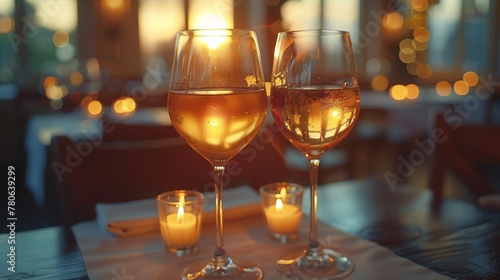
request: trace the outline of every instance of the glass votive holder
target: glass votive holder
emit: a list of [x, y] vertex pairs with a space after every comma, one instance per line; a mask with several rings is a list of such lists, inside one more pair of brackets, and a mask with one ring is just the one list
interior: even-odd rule
[[157, 196], [157, 202], [161, 235], [163, 240], [164, 244], [166, 250], [179, 256], [187, 255], [196, 250], [201, 233], [203, 209], [204, 203], [204, 197], [202, 193], [196, 191], [186, 190], [175, 190], [162, 193]]
[[272, 238], [275, 239], [281, 243], [285, 243], [298, 237], [298, 231], [301, 225], [302, 213], [302, 207], [303, 187], [297, 184], [282, 182], [277, 182], [264, 185], [259, 190], [261, 199], [261, 203], [267, 226], [268, 231]]

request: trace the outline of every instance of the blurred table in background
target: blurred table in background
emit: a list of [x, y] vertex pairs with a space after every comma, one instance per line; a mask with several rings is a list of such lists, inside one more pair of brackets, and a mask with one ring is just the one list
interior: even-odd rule
[[[28, 122], [24, 146], [27, 154], [26, 171], [26, 186], [33, 195], [35, 202], [39, 207], [43, 207], [45, 203], [45, 182], [46, 178], [45, 174], [47, 167], [50, 168], [50, 163], [47, 162], [47, 149], [53, 136], [60, 135], [66, 135], [76, 139], [94, 139], [97, 137], [102, 137], [103, 130], [101, 117], [93, 117], [78, 109], [74, 111], [66, 113], [57, 113], [32, 116]], [[156, 108], [140, 109], [129, 115], [118, 116], [112, 113], [110, 108], [106, 108], [104, 115], [113, 121], [118, 122], [134, 124], [170, 124], [170, 119], [165, 108]]]

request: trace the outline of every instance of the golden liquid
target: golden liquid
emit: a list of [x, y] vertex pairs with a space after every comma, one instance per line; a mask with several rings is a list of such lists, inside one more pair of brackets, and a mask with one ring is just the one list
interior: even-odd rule
[[285, 89], [273, 87], [271, 91], [271, 100], [272, 112], [276, 123], [280, 128], [285, 137], [296, 147], [306, 155], [315, 156], [319, 156], [343, 140], [348, 134], [352, 128], [359, 114], [359, 90], [357, 87], [349, 88], [327, 89], [320, 88], [304, 89]]
[[238, 91], [222, 89], [218, 90], [185, 92], [170, 92], [168, 103], [169, 115], [174, 126], [179, 133], [193, 149], [213, 164], [224, 164], [238, 153], [256, 136], [266, 117], [268, 102], [265, 90], [253, 91]]

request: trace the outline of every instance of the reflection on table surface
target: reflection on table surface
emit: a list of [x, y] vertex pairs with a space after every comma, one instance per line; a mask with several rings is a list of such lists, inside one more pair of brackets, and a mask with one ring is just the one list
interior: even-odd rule
[[[397, 254], [442, 274], [457, 279], [497, 279], [500, 275], [500, 263], [498, 253], [500, 249], [500, 217], [499, 213], [489, 212], [462, 201], [445, 199], [439, 211], [430, 211], [431, 195], [428, 190], [417, 190], [408, 186], [399, 186], [391, 189], [384, 182], [368, 179], [360, 181], [348, 181], [319, 186], [319, 207], [318, 216], [321, 221], [345, 231], [382, 244]], [[85, 266], [72, 237], [67, 235], [61, 227], [50, 228], [17, 233], [17, 238], [19, 245], [17, 251], [19, 269], [27, 279], [42, 279], [47, 276], [51, 279], [85, 279]], [[307, 211], [308, 200], [306, 196], [304, 206]], [[0, 275], [8, 276], [3, 270]]]

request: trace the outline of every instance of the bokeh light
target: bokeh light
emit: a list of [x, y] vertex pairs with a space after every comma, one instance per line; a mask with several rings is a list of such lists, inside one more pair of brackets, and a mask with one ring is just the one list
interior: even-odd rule
[[136, 109], [136, 104], [135, 100], [130, 97], [124, 97], [126, 98], [121, 98], [116, 100], [113, 104], [112, 107], [113, 107], [113, 111], [118, 114], [128, 114], [134, 112]]
[[477, 85], [479, 81], [479, 77], [478, 76], [475, 72], [471, 71], [469, 71], [463, 74], [463, 81], [468, 84], [468, 85], [472, 87]]
[[459, 95], [466, 95], [469, 91], [469, 86], [465, 81], [461, 80], [454, 82], [454, 87], [453, 87], [455, 92]]
[[77, 71], [70, 73], [70, 80], [71, 84], [76, 85], [74, 86], [80, 85], [83, 81], [83, 74], [81, 72]]
[[376, 91], [383, 91], [387, 89], [389, 84], [389, 82], [388, 78], [384, 75], [377, 75], [372, 79], [371, 84], [372, 89]]
[[419, 42], [426, 42], [428, 41], [430, 37], [430, 33], [428, 29], [424, 27], [420, 27], [416, 29], [415, 29], [413, 33], [415, 40]]
[[102, 113], [103, 107], [101, 103], [97, 100], [94, 100], [90, 101], [87, 107], [88, 113], [91, 115], [96, 116]]
[[411, 2], [411, 6], [415, 11], [422, 12], [428, 9], [428, 4], [427, 0], [412, 0]]
[[451, 85], [449, 82], [445, 81], [441, 81], [436, 84], [436, 92], [441, 96], [448, 96], [451, 92]]
[[432, 68], [430, 65], [426, 64], [418, 64], [416, 68], [416, 72], [419, 78], [426, 79], [431, 77], [432, 75]]
[[395, 100], [403, 100], [407, 97], [408, 93], [408, 92], [407, 88], [403, 85], [398, 84], [393, 86], [392, 86], [389, 91], [390, 96]]
[[53, 86], [57, 84], [57, 80], [56, 78], [52, 76], [48, 76], [43, 79], [43, 81], [42, 85], [45, 90], [48, 87]]
[[65, 47], [69, 42], [69, 36], [68, 32], [64, 31], [56, 31], [52, 36], [52, 40], [55, 46], [59, 48]]
[[406, 86], [407, 92], [407, 98], [410, 99], [414, 99], [418, 98], [419, 94], [419, 87], [417, 85], [413, 84], [409, 84]]
[[402, 28], [404, 23], [404, 19], [402, 15], [400, 13], [396, 12], [391, 12], [385, 14], [382, 21], [382, 25], [386, 28], [396, 30]]
[[0, 17], [0, 34], [6, 34], [12, 32], [14, 28], [14, 22], [13, 18], [9, 17]]

